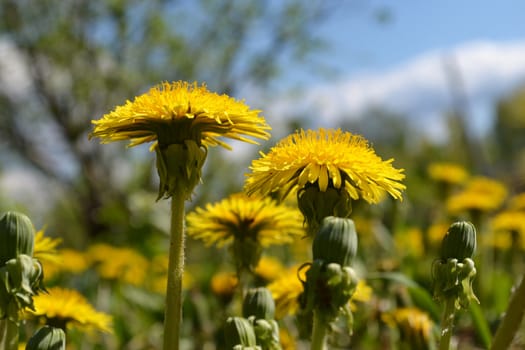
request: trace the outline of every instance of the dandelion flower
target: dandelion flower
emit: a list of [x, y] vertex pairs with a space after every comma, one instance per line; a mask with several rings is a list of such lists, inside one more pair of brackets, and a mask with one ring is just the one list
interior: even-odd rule
[[96, 330], [108, 333], [112, 333], [112, 316], [95, 310], [85, 297], [75, 290], [56, 287], [48, 288], [48, 293], [39, 295], [34, 297], [34, 310], [26, 310], [24, 314], [25, 318], [36, 318], [41, 319], [44, 323], [55, 327], [64, 329], [69, 328], [77, 328], [88, 331], [94, 331]]
[[93, 121], [95, 128], [91, 136], [101, 138], [104, 143], [123, 140], [131, 140], [130, 146], [134, 146], [142, 143], [156, 141], [161, 147], [173, 143], [182, 143], [186, 138], [194, 139], [198, 145], [212, 146], [219, 145], [229, 149], [231, 148], [217, 137], [221, 136], [251, 143], [255, 142], [245, 136], [268, 139], [269, 135], [266, 130], [270, 129], [263, 117], [259, 116], [260, 111], [250, 109], [244, 102], [236, 100], [226, 95], [221, 95], [208, 91], [205, 84], [200, 85], [179, 81], [170, 84], [166, 82], [152, 88], [146, 93], [135, 98], [133, 102], [127, 101], [125, 105], [116, 107], [112, 112], [104, 115], [102, 119]]
[[149, 262], [145, 257], [136, 251], [130, 248], [125, 248], [115, 247], [105, 244], [95, 244], [89, 248], [88, 252], [91, 262], [101, 277], [108, 280], [114, 280], [134, 285], [139, 285], [143, 283], [146, 278]]
[[268, 290], [271, 292], [274, 299], [276, 308], [275, 311], [275, 315], [276, 319], [280, 319], [287, 315], [291, 315], [296, 314], [299, 309], [299, 296], [304, 292], [303, 283], [300, 281], [306, 279], [306, 269], [298, 269], [298, 266], [294, 266], [284, 273], [282, 274], [281, 278], [275, 280], [267, 286]]
[[191, 237], [204, 241], [206, 245], [215, 244], [220, 247], [231, 244], [238, 267], [247, 268], [251, 270], [256, 266], [260, 257], [262, 248], [272, 245], [291, 243], [294, 239], [305, 235], [301, 214], [297, 209], [282, 205], [269, 198], [263, 198], [249, 197], [243, 194], [235, 194], [217, 203], [207, 204], [205, 208], [198, 208], [187, 215], [187, 234]]
[[291, 190], [298, 190], [310, 184], [315, 184], [323, 193], [330, 186], [336, 189], [344, 188], [353, 200], [361, 198], [370, 203], [378, 203], [385, 191], [397, 199], [401, 199], [401, 191], [405, 189], [404, 185], [399, 182], [404, 178], [403, 170], [399, 170], [392, 167], [393, 159], [383, 161], [368, 144], [367, 140], [360, 136], [339, 130], [327, 129], [321, 129], [317, 131], [302, 130], [290, 135], [282, 140], [266, 154], [262, 154], [261, 158], [253, 161], [251, 167], [252, 173], [248, 175], [246, 190], [249, 194], [258, 193], [264, 195], [281, 190], [284, 198]]
[[235, 292], [236, 289], [239, 283], [238, 279], [234, 273], [228, 272], [221, 272], [214, 275], [213, 276], [210, 282], [210, 286], [213, 293], [218, 296], [222, 298], [231, 298]]
[[428, 169], [428, 173], [431, 179], [433, 180], [450, 184], [460, 184], [464, 183], [467, 179], [469, 175], [465, 168], [457, 164], [446, 162], [436, 162], [429, 165]]
[[417, 349], [426, 349], [431, 348], [429, 344], [433, 343], [433, 336], [432, 329], [434, 325], [430, 317], [422, 311], [416, 308], [410, 307], [400, 308], [387, 313], [382, 314], [382, 320], [390, 327], [399, 330], [401, 341], [407, 344], [412, 348]]
[[447, 201], [447, 210], [453, 214], [458, 214], [462, 212], [474, 210], [481, 212], [490, 212], [500, 207], [505, 199], [507, 194], [507, 190], [504, 184], [498, 181], [489, 178], [478, 176], [470, 180], [463, 191], [452, 196]]
[[255, 276], [262, 280], [263, 282], [267, 283], [272, 281], [276, 279], [281, 276], [282, 272], [284, 271], [284, 267], [278, 259], [271, 257], [267, 257], [263, 256], [259, 261], [258, 265], [255, 267], [254, 272]]
[[34, 248], [33, 257], [38, 260], [42, 262], [59, 262], [60, 260], [59, 255], [57, 249], [58, 245], [63, 241], [59, 238], [53, 238], [45, 236], [44, 230], [38, 230], [35, 235]]

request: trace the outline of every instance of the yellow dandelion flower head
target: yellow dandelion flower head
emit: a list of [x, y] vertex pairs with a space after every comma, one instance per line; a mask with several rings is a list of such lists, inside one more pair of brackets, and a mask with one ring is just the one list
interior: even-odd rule
[[130, 146], [134, 146], [142, 143], [156, 141], [162, 146], [174, 143], [181, 143], [188, 139], [194, 140], [198, 145], [211, 146], [219, 145], [229, 149], [230, 147], [217, 137], [222, 137], [254, 143], [248, 136], [268, 140], [270, 127], [266, 123], [259, 110], [252, 110], [242, 101], [238, 101], [226, 95], [221, 95], [208, 91], [205, 84], [200, 85], [193, 83], [179, 81], [171, 83], [165, 82], [152, 88], [146, 93], [118, 107], [98, 120], [93, 121], [95, 127], [91, 137], [100, 137], [104, 143], [123, 140], [130, 140]]
[[428, 173], [431, 179], [436, 181], [448, 183], [453, 184], [462, 184], [467, 180], [469, 175], [466, 169], [462, 166], [454, 163], [446, 162], [436, 162], [428, 165]]
[[299, 297], [303, 292], [304, 289], [301, 280], [305, 282], [307, 268], [299, 269], [299, 266], [294, 266], [285, 271], [280, 278], [275, 280], [267, 286], [268, 290], [270, 291], [275, 302], [275, 315], [276, 319], [280, 319], [287, 315], [291, 315], [296, 314], [299, 308]]
[[280, 261], [273, 257], [262, 256], [254, 270], [254, 274], [258, 277], [267, 282], [271, 282], [281, 276], [282, 272], [284, 271], [284, 267]]
[[295, 238], [305, 235], [301, 213], [298, 209], [279, 204], [275, 201], [267, 197], [265, 198], [249, 197], [244, 194], [235, 194], [219, 202], [206, 205], [204, 209], [200, 207], [187, 215], [187, 232], [190, 237], [202, 240], [208, 245], [216, 244], [219, 248], [231, 242], [235, 239], [253, 238], [264, 247], [271, 245], [289, 243]]
[[149, 264], [148, 260], [142, 255], [136, 251], [130, 248], [115, 247], [105, 244], [95, 244], [88, 249], [88, 256], [100, 276], [105, 279], [118, 281], [135, 285], [139, 285], [143, 283], [146, 277]]
[[355, 303], [366, 303], [370, 301], [372, 297], [373, 293], [373, 291], [371, 287], [364, 281], [366, 280], [359, 280], [359, 281], [353, 294], [349, 302], [350, 304], [350, 309], [355, 312], [357, 309], [357, 304]]
[[509, 201], [509, 209], [518, 211], [519, 210], [525, 210], [525, 193], [521, 193], [514, 195]]
[[297, 349], [297, 345], [294, 336], [292, 336], [288, 330], [282, 327], [279, 327], [279, 340], [281, 347], [282, 350], [295, 350]]
[[403, 308], [399, 308], [387, 313], [382, 313], [381, 318], [386, 324], [392, 328], [397, 328], [402, 335], [402, 338], [415, 343], [427, 343], [431, 337], [431, 334], [433, 326], [433, 322], [427, 313], [413, 307], [407, 307]]
[[498, 181], [488, 178], [479, 176], [470, 180], [463, 191], [451, 196], [446, 202], [447, 210], [451, 213], [458, 213], [470, 210], [478, 210], [484, 212], [490, 212], [500, 207], [504, 201], [507, 195], [507, 190], [504, 184]]
[[52, 279], [56, 276], [62, 273], [70, 273], [77, 274], [83, 272], [89, 268], [90, 264], [88, 259], [84, 253], [73, 249], [60, 249], [57, 255], [57, 259], [53, 261], [45, 261], [42, 263], [44, 270], [44, 277], [47, 279]]
[[395, 169], [392, 165], [393, 159], [383, 161], [369, 145], [367, 140], [361, 136], [340, 130], [326, 129], [321, 128], [317, 131], [309, 130], [301, 130], [283, 139], [266, 154], [262, 154], [261, 158], [253, 161], [250, 168], [252, 172], [248, 175], [245, 188], [248, 195], [257, 193], [264, 195], [274, 192], [280, 193], [284, 199], [289, 192], [303, 188], [308, 184], [317, 184], [321, 192], [325, 192], [329, 186], [338, 189], [344, 188], [348, 193], [350, 197], [356, 200], [362, 198], [370, 203], [378, 203], [386, 192], [396, 199], [401, 199], [401, 193], [406, 187], [399, 182], [405, 178], [403, 170]]
[[24, 314], [24, 318], [35, 318], [42, 319], [46, 324], [58, 327], [77, 328], [87, 331], [99, 331], [112, 333], [112, 316], [95, 310], [85, 297], [75, 290], [58, 287], [52, 287], [48, 289], [48, 293], [38, 295], [33, 297], [35, 310], [26, 310]]
[[213, 293], [218, 296], [223, 297], [228, 297], [234, 294], [239, 282], [235, 274], [230, 272], [219, 272], [212, 276], [212, 278], [210, 282], [210, 286]]
[[520, 233], [520, 234], [525, 232], [525, 212], [519, 211], [510, 210], [508, 211], [504, 211], [497, 214], [492, 218], [490, 223], [493, 231], [499, 231], [514, 231]]
[[35, 235], [33, 257], [37, 259], [42, 262], [59, 262], [60, 260], [57, 249], [58, 245], [61, 244], [62, 240], [61, 238], [53, 238], [45, 236], [44, 229], [37, 231]]

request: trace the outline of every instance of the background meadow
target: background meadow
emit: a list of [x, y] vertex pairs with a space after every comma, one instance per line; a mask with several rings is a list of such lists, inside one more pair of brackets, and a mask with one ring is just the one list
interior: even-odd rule
[[[363, 282], [350, 304], [355, 318], [351, 337], [344, 322], [336, 324], [330, 338], [333, 349], [420, 349], [438, 335], [442, 307], [432, 300], [431, 267], [439, 255], [439, 244], [449, 225], [458, 220], [473, 221], [478, 231], [478, 249], [474, 259], [479, 270], [473, 286], [481, 304], [458, 313], [452, 346], [461, 349], [486, 349], [512, 294], [524, 271], [525, 229], [525, 97], [523, 33], [511, 28], [514, 18], [506, 2], [493, 9], [493, 32], [480, 32], [474, 44], [456, 46], [456, 50], [436, 46], [434, 60], [425, 55], [389, 71], [380, 64], [389, 58], [398, 63], [411, 52], [403, 46], [383, 48], [389, 55], [377, 51], [382, 41], [405, 27], [428, 29], [428, 40], [439, 43], [434, 32], [408, 14], [448, 13], [458, 15], [453, 8], [390, 7], [380, 2], [321, 2], [165, 1], [6, 1], [0, 3], [0, 211], [17, 210], [29, 215], [40, 234], [46, 288], [69, 288], [78, 291], [94, 309], [92, 324], [71, 326], [67, 338], [70, 349], [161, 349], [169, 222], [169, 203], [156, 200], [158, 181], [153, 158], [145, 145], [126, 150], [124, 142], [104, 146], [88, 138], [91, 122], [125, 101], [144, 92], [160, 82], [181, 80], [206, 82], [210, 90], [228, 94], [261, 111], [272, 128], [272, 138], [257, 145], [231, 143], [233, 151], [210, 148], [201, 180], [186, 208], [188, 214], [242, 191], [250, 162], [296, 129], [337, 128], [364, 136], [382, 159], [394, 158], [394, 167], [404, 169], [406, 189], [400, 202], [387, 197], [376, 205], [354, 202], [351, 217], [356, 224], [359, 246], [354, 268]], [[240, 315], [240, 295], [235, 263], [229, 244], [219, 248], [187, 236], [182, 337], [183, 349], [224, 349], [223, 325], [228, 316]], [[308, 335], [294, 305], [297, 298], [297, 266], [311, 260], [311, 242], [305, 237], [291, 243], [266, 247], [249, 283], [269, 287], [275, 295], [283, 349], [307, 349]], [[341, 21], [341, 13], [349, 13], [349, 36], [350, 46], [342, 46], [343, 34], [332, 29]], [[41, 319], [28, 320], [22, 329], [21, 340], [25, 340]], [[414, 75], [421, 79], [411, 90], [396, 78]], [[514, 342], [515, 349], [525, 346], [523, 325]], [[352, 57], [346, 64], [353, 69], [348, 82], [341, 79], [347, 67], [340, 62]], [[415, 45], [426, 36], [408, 36]], [[480, 23], [484, 18], [489, 9], [480, 8]], [[297, 206], [293, 195], [284, 204]], [[105, 322], [104, 314], [111, 316], [110, 328]], [[362, 73], [377, 68], [377, 75]], [[499, 43], [495, 38], [514, 40]], [[491, 55], [499, 58], [492, 66]]]

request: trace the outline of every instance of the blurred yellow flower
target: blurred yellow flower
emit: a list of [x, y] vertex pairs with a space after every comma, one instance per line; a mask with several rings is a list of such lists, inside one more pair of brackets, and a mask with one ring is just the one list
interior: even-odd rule
[[254, 272], [255, 275], [267, 283], [271, 282], [281, 276], [285, 269], [284, 267], [278, 259], [271, 257], [263, 256], [259, 261], [258, 265], [255, 267]]
[[192, 238], [203, 240], [208, 246], [214, 244], [221, 247], [235, 240], [253, 239], [264, 247], [271, 245], [290, 243], [296, 238], [301, 237], [305, 235], [301, 213], [297, 209], [278, 204], [270, 198], [263, 198], [249, 197], [243, 194], [235, 194], [215, 204], [207, 204], [205, 209], [199, 208], [187, 215], [187, 234]]
[[367, 140], [360, 136], [339, 130], [327, 129], [319, 129], [318, 131], [308, 130], [302, 130], [290, 135], [282, 140], [266, 154], [262, 154], [261, 158], [253, 161], [250, 168], [252, 172], [248, 176], [245, 189], [248, 194], [257, 194], [266, 195], [273, 192], [278, 192], [283, 199], [289, 192], [301, 189], [310, 184], [318, 186], [320, 191], [324, 192], [330, 187], [337, 189], [344, 189], [352, 199], [356, 200], [362, 198], [370, 203], [378, 203], [386, 191], [395, 199], [401, 199], [401, 193], [406, 187], [399, 182], [405, 178], [402, 170], [395, 169], [392, 165], [393, 159], [385, 161], [378, 157], [369, 145]]
[[156, 141], [162, 146], [174, 143], [181, 143], [188, 139], [194, 140], [198, 145], [211, 146], [219, 145], [229, 149], [228, 145], [219, 139], [220, 136], [252, 143], [256, 143], [245, 136], [263, 139], [268, 139], [269, 135], [266, 130], [270, 129], [263, 117], [259, 116], [260, 111], [251, 109], [241, 101], [237, 101], [226, 95], [220, 95], [208, 91], [205, 84], [190, 83], [179, 81], [171, 83], [165, 82], [152, 88], [146, 93], [135, 98], [133, 102], [127, 101], [125, 105], [119, 106], [99, 120], [94, 120], [95, 127], [91, 137], [100, 137], [104, 143], [123, 140], [130, 140], [130, 146], [134, 146], [142, 143]]
[[446, 162], [436, 162], [429, 165], [428, 169], [428, 173], [431, 179], [441, 182], [452, 184], [462, 184], [467, 180], [469, 175], [466, 169], [462, 166], [457, 164]]
[[55, 277], [61, 273], [70, 273], [77, 274], [82, 272], [86, 270], [90, 267], [90, 263], [84, 252], [79, 251], [71, 249], [60, 249], [57, 254], [57, 259], [54, 261], [44, 261], [42, 265], [44, 269], [44, 275], [46, 279], [51, 279]]
[[452, 223], [435, 223], [430, 226], [427, 230], [427, 235], [428, 241], [432, 246], [436, 247], [440, 246], [443, 239], [449, 228], [451, 224]]
[[368, 285], [366, 284], [365, 280], [359, 280], [358, 285], [357, 283], [356, 289], [349, 302], [350, 306], [350, 308], [354, 313], [357, 309], [357, 307], [356, 303], [366, 303], [370, 301], [372, 297], [373, 292], [372, 288]]
[[115, 247], [105, 244], [95, 244], [89, 248], [87, 253], [91, 262], [100, 276], [105, 279], [118, 281], [135, 285], [141, 285], [145, 281], [149, 263], [146, 258], [136, 251], [130, 248], [125, 248]]
[[297, 349], [297, 345], [293, 336], [287, 330], [280, 326], [279, 331], [279, 337], [280, 343], [282, 350], [295, 350]]
[[427, 349], [433, 338], [432, 334], [433, 322], [429, 316], [424, 312], [416, 308], [410, 307], [400, 308], [381, 315], [382, 320], [389, 326], [399, 330], [401, 336], [401, 340], [409, 344], [414, 349]]
[[470, 180], [463, 191], [452, 196], [447, 201], [447, 209], [450, 213], [455, 214], [471, 210], [477, 210], [483, 212], [490, 212], [500, 207], [505, 199], [507, 194], [507, 190], [504, 184], [498, 181], [489, 178], [478, 176]]
[[525, 212], [513, 210], [507, 210], [509, 211], [504, 211], [497, 214], [491, 219], [490, 224], [492, 231], [492, 237], [487, 237], [487, 241], [483, 243], [502, 249], [508, 249], [512, 244], [516, 244], [525, 249]]
[[42, 230], [37, 231], [35, 235], [33, 257], [37, 259], [42, 262], [59, 262], [60, 260], [57, 249], [58, 245], [61, 244], [62, 240], [61, 238], [53, 238], [45, 236], [43, 228]]
[[525, 193], [520, 193], [511, 197], [509, 201], [509, 205], [508, 206], [509, 210], [517, 210], [515, 211], [525, 210]]
[[424, 248], [423, 235], [422, 231], [418, 228], [409, 228], [402, 231], [397, 231], [394, 236], [394, 242], [398, 252], [403, 256], [419, 257], [423, 256], [425, 250]]
[[214, 274], [211, 280], [210, 285], [212, 292], [216, 295], [220, 297], [226, 298], [230, 297], [234, 294], [239, 282], [235, 274], [230, 272], [221, 272]]
[[299, 308], [299, 297], [303, 292], [303, 285], [301, 281], [306, 279], [306, 275], [307, 268], [305, 268], [298, 270], [299, 266], [294, 266], [285, 271], [280, 278], [275, 280], [267, 286], [268, 290], [270, 291], [275, 302], [275, 318], [280, 319], [287, 315], [291, 315], [296, 314]]
[[33, 297], [34, 301], [35, 310], [31, 310], [27, 309], [24, 313], [24, 318], [35, 318], [39, 319], [45, 324], [64, 329], [71, 328], [77, 328], [87, 331], [100, 331], [108, 333], [112, 333], [112, 316], [95, 310], [85, 297], [75, 290], [56, 287], [48, 288], [48, 293], [44, 293]]

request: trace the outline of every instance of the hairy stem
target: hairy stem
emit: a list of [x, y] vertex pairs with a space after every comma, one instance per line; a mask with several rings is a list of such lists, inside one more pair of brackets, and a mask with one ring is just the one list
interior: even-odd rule
[[454, 298], [448, 298], [445, 304], [445, 308], [441, 324], [441, 337], [439, 346], [439, 350], [448, 350], [450, 346], [450, 342], [452, 334], [454, 324], [455, 306], [455, 302]]
[[185, 191], [177, 185], [178, 188], [172, 193], [171, 204], [171, 217], [170, 240], [168, 278], [167, 284], [164, 335], [164, 350], [179, 350], [180, 331], [182, 320], [182, 280], [184, 269], [184, 207], [186, 195]]

